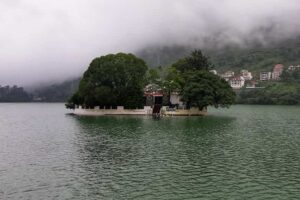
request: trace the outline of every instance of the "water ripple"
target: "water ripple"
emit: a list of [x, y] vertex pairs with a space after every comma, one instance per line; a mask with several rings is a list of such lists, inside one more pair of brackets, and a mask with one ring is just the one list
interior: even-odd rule
[[272, 106], [235, 106], [228, 110], [210, 110], [210, 115], [206, 117], [178, 118], [164, 118], [160, 120], [153, 120], [148, 117], [80, 117], [64, 115], [63, 104], [0, 104], [0, 123], [1, 127], [0, 138], [0, 199], [187, 199], [300, 199], [300, 128], [299, 107]]

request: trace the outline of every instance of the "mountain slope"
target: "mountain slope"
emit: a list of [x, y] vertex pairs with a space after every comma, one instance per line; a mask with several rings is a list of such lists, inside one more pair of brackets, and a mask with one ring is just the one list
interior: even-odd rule
[[[206, 55], [210, 57], [211, 61], [214, 65], [217, 70], [224, 71], [229, 69], [236, 70], [244, 69], [248, 69], [252, 71], [257, 72], [264, 70], [269, 70], [277, 63], [282, 63], [285, 65], [296, 64], [300, 64], [300, 37], [295, 38], [270, 44], [268, 46], [264, 46], [259, 44], [254, 44], [246, 48], [232, 45], [217, 49], [207, 48], [200, 48], [204, 53]], [[144, 59], [148, 64], [148, 65], [152, 67], [169, 65], [175, 62], [179, 59], [189, 54], [192, 50], [196, 49], [194, 47], [178, 46], [168, 47], [149, 47], [141, 50], [137, 52], [137, 55]]]

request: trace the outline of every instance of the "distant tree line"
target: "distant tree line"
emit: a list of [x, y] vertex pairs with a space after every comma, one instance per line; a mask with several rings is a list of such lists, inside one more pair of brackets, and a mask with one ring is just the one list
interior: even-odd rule
[[32, 100], [32, 96], [25, 91], [24, 90], [22, 87], [19, 87], [15, 85], [13, 86], [0, 86], [0, 102], [29, 102]]

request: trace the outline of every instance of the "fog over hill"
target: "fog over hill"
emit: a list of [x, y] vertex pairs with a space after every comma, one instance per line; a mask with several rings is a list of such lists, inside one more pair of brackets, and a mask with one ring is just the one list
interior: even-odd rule
[[237, 46], [243, 48], [256, 44], [267, 47], [275, 42], [297, 37], [300, 33], [300, 22], [299, 17], [300, 5], [298, 0], [201, 0], [166, 0], [162, 1], [156, 0], [125, 0], [121, 1], [113, 0], [69, 0], [57, 1], [35, 0], [1, 0], [0, 5], [0, 21], [1, 25], [0, 36], [0, 85], [8, 84], [33, 85], [41, 82], [62, 81], [71, 77], [78, 77], [85, 70], [93, 58], [105, 54], [123, 51], [128, 52], [139, 52], [150, 47], [166, 47], [170, 48], [174, 46], [207, 49], [221, 49], [229, 45]]

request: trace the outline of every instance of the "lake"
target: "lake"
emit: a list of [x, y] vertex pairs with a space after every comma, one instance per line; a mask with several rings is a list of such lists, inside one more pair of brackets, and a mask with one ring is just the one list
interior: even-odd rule
[[71, 111], [65, 109], [63, 104], [41, 104], [29, 103], [27, 104], [0, 104], [0, 199], [181, 199], [300, 199], [300, 107], [292, 106], [248, 106], [240, 105], [234, 106], [229, 109], [209, 109], [209, 116], [203, 117], [168, 117], [157, 120], [150, 117], [105, 116], [101, 117], [80, 117], [65, 114]]

